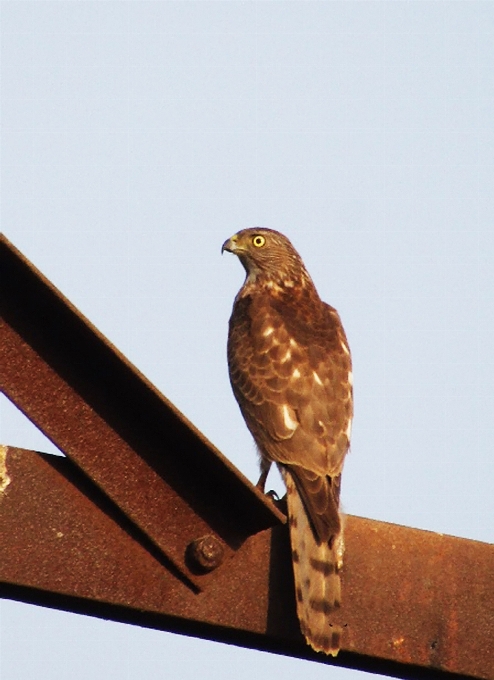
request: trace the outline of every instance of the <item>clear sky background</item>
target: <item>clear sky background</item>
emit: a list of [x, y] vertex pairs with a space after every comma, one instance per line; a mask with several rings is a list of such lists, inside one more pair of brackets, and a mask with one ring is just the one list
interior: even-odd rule
[[[229, 388], [225, 354], [227, 323], [234, 297], [243, 280], [243, 270], [234, 256], [219, 256], [222, 242], [241, 228], [260, 224], [283, 231], [299, 250], [323, 298], [340, 311], [353, 353], [356, 400], [353, 441], [343, 477], [343, 505], [349, 513], [494, 543], [494, 426], [494, 219], [494, 1], [301, 1], [2, 1], [1, 231], [253, 482], [258, 476], [255, 449]], [[360, 673], [4, 601], [1, 605], [0, 670], [1, 680], [64, 679], [129, 680], [139, 677], [215, 680], [263, 678], [362, 679]], [[55, 449], [4, 397], [0, 397], [0, 442], [54, 453]], [[267, 485], [281, 491], [279, 479]]]

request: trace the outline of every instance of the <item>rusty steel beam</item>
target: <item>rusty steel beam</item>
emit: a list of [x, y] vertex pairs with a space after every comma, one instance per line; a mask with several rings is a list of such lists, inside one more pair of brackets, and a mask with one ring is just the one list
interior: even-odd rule
[[190, 544], [208, 535], [226, 559], [234, 553], [248, 536], [261, 530], [285, 522], [284, 516], [141, 374], [80, 313], [4, 236], [0, 236], [0, 390], [57, 446], [104, 491], [177, 568], [192, 587], [204, 588], [213, 576], [197, 568], [190, 556]]
[[[294, 610], [292, 577], [285, 518], [133, 367], [5, 238], [0, 236], [0, 386], [5, 393], [70, 459], [0, 448], [0, 504], [1, 538], [0, 573], [2, 595], [45, 605], [332, 663], [332, 659], [312, 653], [301, 638]], [[347, 518], [347, 549], [343, 580], [344, 603], [338, 615], [346, 633], [337, 664], [403, 677], [465, 677], [494, 679], [494, 546], [362, 519]]]
[[5, 529], [0, 546], [0, 594], [15, 599], [279, 653], [404, 678], [475, 678], [494, 680], [494, 546], [351, 516], [347, 517], [345, 566], [343, 572], [343, 604], [338, 616], [344, 627], [343, 648], [336, 660], [312, 652], [301, 638], [295, 612], [288, 535], [284, 525], [263, 530], [248, 538], [203, 592], [191, 590], [146, 536], [67, 459], [10, 448], [4, 453], [5, 473], [0, 509], [0, 525]]

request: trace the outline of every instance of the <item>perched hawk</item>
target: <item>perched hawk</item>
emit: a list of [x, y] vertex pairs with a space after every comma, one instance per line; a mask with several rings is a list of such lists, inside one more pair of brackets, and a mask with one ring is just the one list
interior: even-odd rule
[[246, 271], [246, 279], [235, 300], [229, 324], [228, 359], [231, 384], [245, 421], [259, 448], [261, 475], [258, 485], [263, 489], [272, 462], [277, 463], [287, 488], [287, 501], [298, 617], [305, 639], [315, 650], [337, 655], [342, 630], [331, 620], [332, 611], [340, 605], [341, 591], [339, 572], [342, 566], [343, 548], [342, 526], [339, 510], [340, 480], [345, 455], [348, 451], [352, 419], [352, 377], [350, 351], [340, 319], [336, 310], [322, 301], [300, 257], [287, 238], [273, 229], [251, 228], [240, 231], [224, 243], [222, 248], [238, 256]]

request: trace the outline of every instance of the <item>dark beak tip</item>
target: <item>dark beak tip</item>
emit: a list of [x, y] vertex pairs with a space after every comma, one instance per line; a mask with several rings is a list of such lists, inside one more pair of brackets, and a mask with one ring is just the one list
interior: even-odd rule
[[225, 251], [229, 252], [232, 252], [231, 248], [229, 246], [230, 239], [227, 239], [223, 244], [221, 248], [221, 253], [222, 255]]

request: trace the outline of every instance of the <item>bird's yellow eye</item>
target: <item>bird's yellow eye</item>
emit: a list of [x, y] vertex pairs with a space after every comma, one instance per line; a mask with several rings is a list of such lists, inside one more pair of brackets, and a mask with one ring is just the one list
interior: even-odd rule
[[259, 235], [255, 235], [252, 239], [252, 242], [254, 246], [259, 248], [264, 246], [266, 241], [265, 237], [261, 235], [257, 234]]

